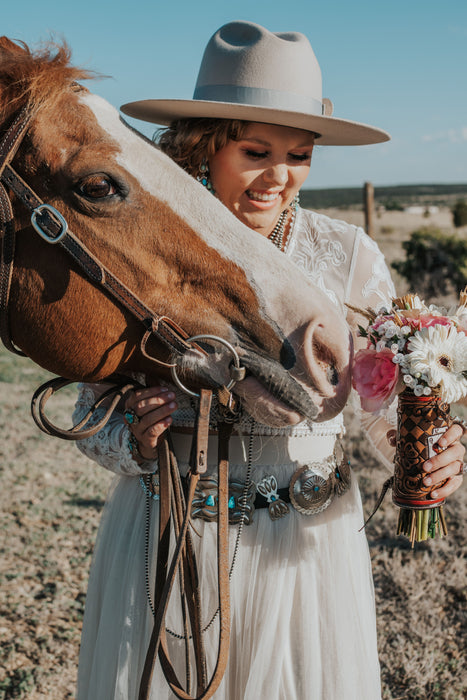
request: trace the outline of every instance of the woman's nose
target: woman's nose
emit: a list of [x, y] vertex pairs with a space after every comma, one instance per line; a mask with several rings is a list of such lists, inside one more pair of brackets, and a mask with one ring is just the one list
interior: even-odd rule
[[270, 166], [264, 173], [264, 177], [265, 181], [272, 184], [283, 185], [287, 184], [288, 178], [288, 174], [287, 167], [285, 163], [278, 163]]

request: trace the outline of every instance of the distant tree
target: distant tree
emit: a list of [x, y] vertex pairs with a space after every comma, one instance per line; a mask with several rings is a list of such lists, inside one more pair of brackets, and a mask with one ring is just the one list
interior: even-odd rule
[[458, 228], [467, 225], [467, 202], [464, 200], [458, 200], [452, 210], [454, 227]]
[[424, 227], [413, 232], [408, 240], [402, 244], [406, 252], [406, 259], [402, 261], [393, 261], [392, 266], [408, 283], [412, 292], [417, 292], [426, 300], [443, 296], [452, 293], [457, 293], [467, 285], [467, 242], [454, 235], [448, 235], [434, 227]]

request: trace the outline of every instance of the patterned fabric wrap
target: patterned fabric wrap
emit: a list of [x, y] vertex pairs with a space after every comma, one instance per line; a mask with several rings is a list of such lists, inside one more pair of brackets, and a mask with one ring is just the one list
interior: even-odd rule
[[405, 392], [399, 396], [398, 407], [398, 420], [393, 495], [393, 500], [398, 506], [408, 508], [427, 507], [438, 505], [445, 499], [434, 500], [430, 498], [432, 486], [424, 486], [423, 481], [424, 473], [421, 468], [424, 462], [437, 454], [437, 442], [450, 425], [449, 404], [444, 402], [438, 397], [418, 397]]

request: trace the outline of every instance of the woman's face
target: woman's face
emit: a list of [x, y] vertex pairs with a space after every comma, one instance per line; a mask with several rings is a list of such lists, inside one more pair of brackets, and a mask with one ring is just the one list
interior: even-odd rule
[[306, 131], [287, 127], [258, 123], [249, 123], [240, 141], [231, 141], [209, 159], [209, 163], [212, 185], [218, 197], [243, 223], [265, 236], [271, 233], [281, 212], [290, 204], [304, 182], [309, 172], [314, 140], [314, 135]]

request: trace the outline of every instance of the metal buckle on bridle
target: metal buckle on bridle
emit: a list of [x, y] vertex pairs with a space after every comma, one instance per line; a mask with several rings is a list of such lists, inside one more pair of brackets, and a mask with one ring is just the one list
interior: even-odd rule
[[[241, 381], [245, 375], [245, 368], [240, 365], [240, 359], [236, 350], [229, 342], [215, 335], [202, 334], [190, 337], [186, 339], [187, 343], [203, 340], [210, 340], [221, 343], [223, 345], [231, 352], [233, 359], [229, 369], [230, 373], [231, 379], [225, 388], [228, 392], [238, 381]], [[187, 394], [198, 399], [200, 394], [189, 389], [181, 382], [176, 372], [176, 366], [172, 366], [171, 371], [172, 377], [177, 387]]]
[[[51, 205], [44, 203], [36, 207], [31, 214], [31, 223], [38, 234], [48, 243], [53, 244], [60, 242], [67, 232], [68, 228], [67, 222], [60, 212]], [[60, 226], [59, 232], [54, 236], [42, 227], [37, 217], [42, 217], [45, 211], [52, 216], [52, 220], [56, 220]]]

